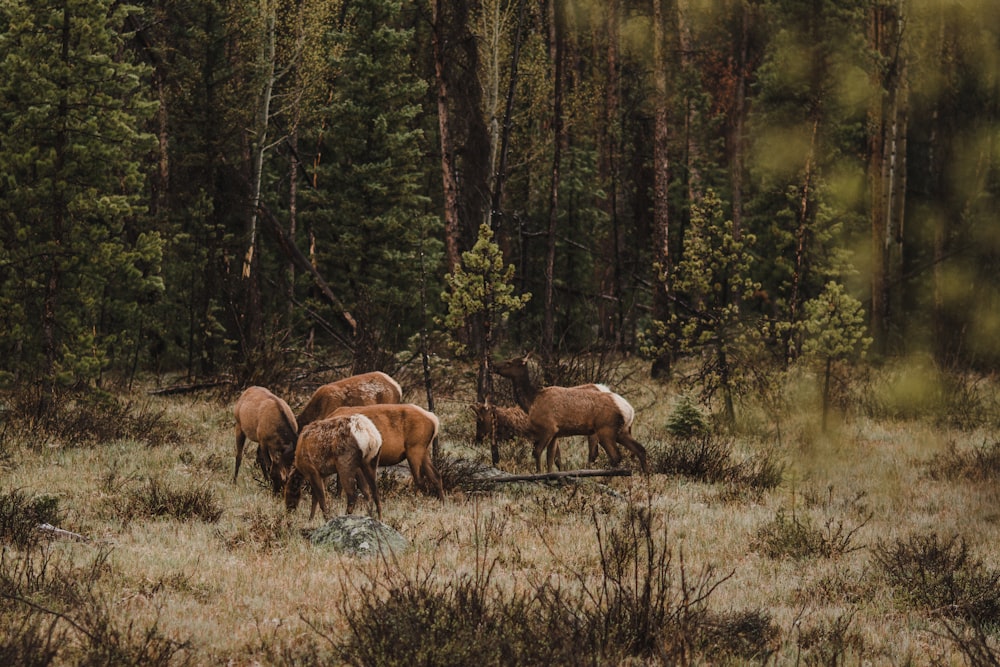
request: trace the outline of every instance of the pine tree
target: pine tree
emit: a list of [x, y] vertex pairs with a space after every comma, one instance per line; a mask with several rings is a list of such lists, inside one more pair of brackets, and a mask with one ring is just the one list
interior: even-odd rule
[[143, 304], [148, 304], [163, 287], [158, 276], [162, 244], [157, 234], [145, 228], [140, 196], [144, 182], [141, 159], [152, 149], [152, 137], [140, 130], [154, 109], [144, 96], [143, 69], [129, 61], [122, 30], [130, 8], [110, 0], [10, 0], [0, 5], [0, 196], [0, 372], [9, 379], [38, 380], [63, 384], [95, 379], [112, 360], [123, 367], [126, 355], [135, 354]]
[[[505, 264], [502, 252], [495, 242], [492, 230], [486, 222], [480, 226], [478, 239], [473, 249], [462, 254], [461, 263], [445, 278], [448, 289], [441, 294], [449, 309], [442, 323], [454, 334], [453, 345], [460, 355], [468, 350], [461, 340], [469, 338], [468, 331], [473, 330], [481, 334], [481, 344], [476, 346], [479, 353], [479, 368], [477, 386], [477, 402], [492, 402], [491, 366], [494, 334], [510, 315], [523, 309], [531, 297], [530, 293], [517, 296], [512, 283], [515, 267]], [[493, 447], [493, 462], [498, 463], [499, 456], [495, 441]]]
[[302, 216], [316, 233], [320, 270], [331, 284], [339, 285], [347, 305], [358, 321], [354, 369], [361, 370], [380, 365], [376, 331], [399, 344], [418, 332], [422, 317], [418, 301], [412, 297], [414, 286], [421, 283], [421, 265], [432, 271], [441, 262], [440, 221], [426, 196], [422, 158], [428, 151], [419, 121], [426, 87], [417, 75], [407, 50], [413, 31], [400, 25], [402, 5], [398, 0], [350, 0], [344, 4], [342, 26], [332, 32], [333, 66], [338, 75], [332, 83], [331, 97], [323, 127], [318, 129], [319, 151], [312, 202]]
[[860, 359], [872, 342], [872, 338], [866, 337], [865, 312], [860, 302], [845, 291], [844, 286], [831, 280], [825, 287], [821, 294], [804, 304], [805, 318], [800, 326], [803, 335], [802, 352], [804, 358], [818, 363], [822, 369], [823, 381], [822, 404], [822, 428], [826, 429], [833, 365], [838, 362]]

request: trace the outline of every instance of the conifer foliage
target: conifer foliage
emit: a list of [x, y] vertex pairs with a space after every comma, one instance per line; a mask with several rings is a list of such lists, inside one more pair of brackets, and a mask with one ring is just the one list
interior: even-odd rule
[[13, 0], [0, 5], [0, 205], [0, 372], [6, 380], [43, 378], [66, 384], [98, 377], [108, 360], [134, 354], [144, 304], [155, 298], [160, 288], [161, 239], [146, 227], [141, 196], [144, 182], [142, 160], [152, 147], [151, 136], [142, 132], [143, 123], [153, 110], [142, 82], [143, 68], [128, 61], [122, 31], [129, 8], [109, 0]]

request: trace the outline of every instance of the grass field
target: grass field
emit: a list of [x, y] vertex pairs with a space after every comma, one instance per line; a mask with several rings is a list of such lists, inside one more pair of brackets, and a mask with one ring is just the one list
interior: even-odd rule
[[[616, 387], [638, 409], [633, 433], [650, 451], [653, 474], [485, 487], [464, 484], [456, 460], [490, 461], [488, 447], [473, 445], [472, 391], [459, 382], [434, 396], [442, 423], [441, 466], [448, 491], [443, 502], [413, 491], [408, 478], [382, 471], [383, 521], [410, 540], [409, 550], [385, 559], [347, 556], [309, 544], [308, 501], [291, 517], [265, 487], [251, 454], [233, 485], [232, 394], [217, 391], [158, 397], [137, 390], [96, 403], [71, 403], [52, 418], [30, 413], [14, 396], [6, 399], [0, 431], [0, 664], [813, 664], [934, 665], [997, 664], [1000, 623], [1000, 444], [995, 389], [991, 382], [964, 379], [931, 391], [926, 377], [885, 370], [853, 384], [824, 434], [809, 381], [787, 382], [778, 411], [742, 404], [740, 428], [728, 433], [694, 414], [675, 387], [629, 378]], [[510, 472], [534, 472], [527, 443], [504, 445], [501, 468]], [[574, 437], [562, 445], [567, 467], [585, 468], [586, 442]], [[87, 538], [52, 537], [32, 527], [45, 522]], [[297, 411], [309, 395], [276, 389]], [[426, 406], [423, 391], [411, 385], [405, 398]]]

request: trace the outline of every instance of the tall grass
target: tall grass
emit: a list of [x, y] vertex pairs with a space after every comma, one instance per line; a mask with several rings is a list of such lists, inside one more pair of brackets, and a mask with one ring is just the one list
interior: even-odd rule
[[[714, 664], [997, 664], [999, 572], [995, 435], [990, 432], [991, 381], [971, 380], [949, 400], [973, 402], [958, 420], [942, 420], [933, 404], [887, 394], [899, 369], [887, 369], [845, 388], [842, 418], [826, 432], [818, 428], [819, 414], [801, 401], [794, 410], [745, 420], [761, 428], [723, 431], [706, 407], [684, 402], [671, 385], [645, 383], [628, 361], [614, 371], [623, 397], [639, 397], [633, 434], [649, 448], [652, 473], [571, 483], [490, 484], [490, 452], [472, 443], [471, 374], [450, 373], [449, 394], [436, 396], [442, 425], [440, 467], [448, 490], [444, 502], [415, 493], [407, 475], [381, 471], [385, 521], [412, 545], [386, 559], [359, 559], [311, 546], [305, 537], [320, 524], [302, 512], [290, 514], [250, 475], [232, 484], [233, 443], [230, 400], [209, 394], [81, 399], [66, 404], [92, 415], [76, 423], [83, 438], [49, 426], [5, 398], [0, 503], [0, 664], [306, 665], [323, 664]], [[499, 465], [504, 472], [531, 472], [527, 444], [513, 443]], [[563, 439], [564, 461], [585, 464], [586, 446], [581, 438]], [[87, 542], [65, 541], [34, 528], [44, 522], [87, 536]]]

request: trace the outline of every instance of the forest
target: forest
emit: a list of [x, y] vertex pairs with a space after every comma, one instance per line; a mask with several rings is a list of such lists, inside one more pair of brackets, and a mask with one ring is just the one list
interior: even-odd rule
[[[1000, 2], [987, 0], [0, 0], [0, 664], [41, 665], [1000, 665], [1000, 223]], [[386, 409], [423, 415], [423, 439], [389, 462], [387, 427], [366, 439], [371, 478], [352, 517], [330, 478], [305, 480], [294, 459], [316, 388], [366, 373], [387, 374], [396, 390]], [[238, 396], [253, 384], [285, 402], [282, 443], [268, 445], [243, 431]], [[543, 476], [537, 438], [550, 412], [599, 413], [605, 441], [565, 435], [543, 453], [565, 467]], [[401, 538], [392, 553], [338, 552], [316, 536], [351, 521], [368, 522]], [[327, 483], [332, 511], [310, 516], [308, 493]], [[510, 416], [505, 437], [481, 424], [489, 410]]]
[[1000, 6], [988, 0], [548, 0], [292, 0], [9, 1], [0, 10], [0, 378], [5, 386], [81, 387], [169, 372], [191, 380], [221, 376], [265, 384], [287, 366], [336, 357], [354, 371], [395, 370], [408, 359], [458, 354], [485, 364], [496, 349], [533, 350], [547, 361], [597, 351], [642, 357], [654, 377], [669, 377], [679, 359], [704, 358], [700, 379], [727, 401], [752, 382], [751, 365], [922, 358], [946, 369], [989, 371], [1000, 354], [999, 227], [996, 223]]

